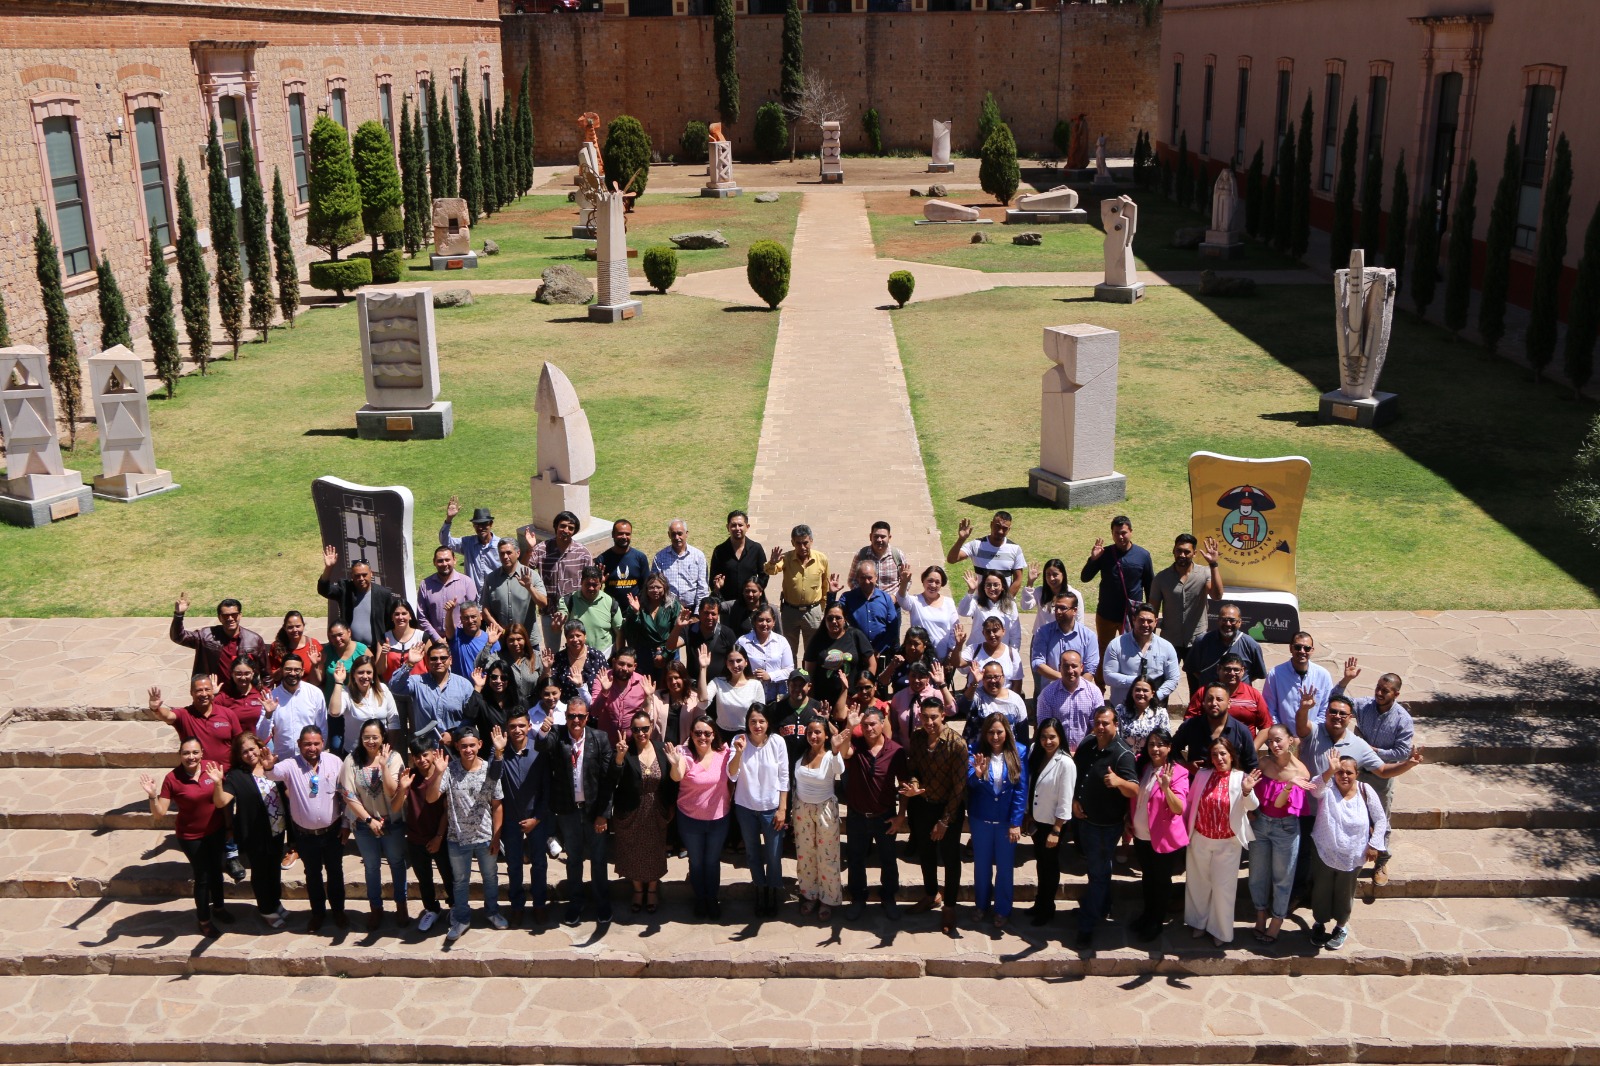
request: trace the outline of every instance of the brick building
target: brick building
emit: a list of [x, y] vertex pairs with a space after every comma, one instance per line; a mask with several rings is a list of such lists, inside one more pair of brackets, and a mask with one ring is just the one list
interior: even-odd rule
[[13, 342], [43, 344], [43, 315], [32, 252], [35, 207], [43, 208], [62, 254], [69, 307], [81, 356], [99, 351], [94, 264], [108, 256], [129, 305], [136, 335], [143, 332], [147, 268], [152, 244], [165, 248], [171, 260], [176, 227], [175, 184], [178, 159], [184, 159], [204, 236], [209, 234], [203, 155], [209, 121], [217, 122], [231, 174], [237, 177], [239, 118], [245, 116], [268, 195], [275, 167], [281, 172], [298, 240], [304, 237], [306, 135], [319, 114], [327, 113], [350, 129], [375, 118], [395, 131], [406, 97], [415, 105], [419, 83], [466, 78], [475, 103], [486, 90], [496, 105], [502, 102], [499, 11], [495, 0], [260, 0], [246, 5], [200, 0], [10, 0], [0, 8], [0, 288], [7, 303]]
[[1569, 290], [1589, 220], [1600, 199], [1600, 130], [1590, 117], [1600, 108], [1600, 72], [1586, 60], [1600, 43], [1600, 8], [1585, 0], [1165, 0], [1161, 49], [1158, 147], [1171, 157], [1182, 130], [1193, 158], [1213, 177], [1227, 164], [1243, 170], [1260, 144], [1269, 170], [1284, 126], [1299, 122], [1308, 92], [1314, 109], [1312, 225], [1329, 229], [1340, 142], [1352, 102], [1357, 105], [1361, 159], [1380, 151], [1384, 160], [1384, 209], [1395, 163], [1403, 150], [1414, 204], [1426, 192], [1435, 195], [1446, 229], [1470, 158], [1476, 160], [1479, 177], [1475, 234], [1479, 272], [1491, 203], [1501, 174], [1506, 132], [1514, 129], [1524, 152], [1510, 299], [1523, 307], [1529, 304], [1542, 201], [1557, 138], [1564, 132], [1572, 148], [1574, 175], [1563, 288]]

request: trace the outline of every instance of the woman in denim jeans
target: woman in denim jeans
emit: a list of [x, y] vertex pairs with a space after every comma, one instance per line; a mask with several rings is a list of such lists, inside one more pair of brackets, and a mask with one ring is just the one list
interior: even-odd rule
[[400, 794], [399, 778], [404, 764], [400, 754], [391, 750], [382, 720], [369, 718], [361, 728], [356, 748], [345, 761], [340, 787], [345, 800], [346, 819], [352, 829], [364, 866], [370, 912], [366, 928], [376, 931], [383, 916], [382, 867], [386, 859], [390, 868], [398, 923], [403, 928], [411, 923], [407, 905], [407, 853], [404, 830], [404, 801]]
[[744, 842], [756, 893], [756, 917], [771, 917], [777, 915], [782, 884], [781, 858], [783, 833], [787, 823], [787, 804], [790, 787], [790, 766], [786, 742], [770, 735], [767, 716], [763, 704], [755, 703], [745, 713], [745, 732], [733, 738], [731, 746], [734, 754], [728, 765], [727, 777], [735, 783], [734, 808]]
[[1249, 888], [1256, 911], [1255, 938], [1267, 945], [1276, 941], [1288, 912], [1300, 842], [1299, 823], [1306, 792], [1295, 782], [1307, 779], [1308, 771], [1294, 754], [1287, 729], [1282, 724], [1273, 726], [1267, 732], [1267, 753], [1260, 758], [1259, 767], [1262, 777], [1255, 790], [1261, 803], [1253, 818], [1255, 837], [1250, 846]]
[[727, 836], [731, 806], [728, 766], [733, 754], [720, 738], [714, 720], [706, 715], [701, 715], [683, 727], [689, 741], [681, 747], [668, 746], [667, 753], [673, 780], [679, 783], [677, 803], [679, 831], [688, 855], [689, 878], [695, 899], [694, 917], [720, 919], [720, 870], [722, 849]]

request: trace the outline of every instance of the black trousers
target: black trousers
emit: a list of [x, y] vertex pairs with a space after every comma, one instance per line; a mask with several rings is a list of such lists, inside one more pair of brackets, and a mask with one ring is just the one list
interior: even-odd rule
[[208, 921], [213, 908], [223, 905], [223, 858], [227, 833], [225, 829], [198, 839], [178, 839], [179, 845], [191, 864], [194, 885], [193, 896], [199, 921]]
[[1182, 849], [1167, 853], [1156, 852], [1149, 841], [1135, 838], [1134, 845], [1142, 875], [1143, 909], [1136, 924], [1153, 924], [1165, 922], [1168, 916], [1172, 892], [1172, 878], [1179, 858], [1183, 853]]
[[961, 852], [961, 830], [965, 812], [963, 806], [956, 809], [941, 840], [933, 840], [932, 831], [944, 815], [944, 804], [933, 804], [921, 796], [909, 800], [908, 818], [912, 842], [921, 867], [925, 894], [931, 897], [940, 893], [939, 867], [943, 867], [943, 897], [946, 904], [954, 907], [959, 901], [962, 863]]
[[251, 885], [259, 912], [263, 915], [275, 914], [281, 907], [282, 870], [281, 864], [284, 853], [284, 841], [281, 835], [264, 843], [260, 843], [244, 852], [249, 864]]
[[345, 909], [345, 882], [342, 865], [344, 850], [338, 829], [318, 835], [303, 832], [296, 828], [295, 845], [304, 864], [308, 899], [312, 916], [319, 919], [330, 906], [335, 913], [343, 913]]
[[408, 840], [407, 845], [409, 863], [423, 908], [432, 911], [440, 910], [439, 899], [436, 894], [433, 871], [436, 867], [441, 876], [441, 883], [447, 910], [454, 897], [454, 877], [448, 854], [448, 845], [442, 842], [437, 854], [430, 854], [425, 844], [415, 843]]
[[1060, 839], [1055, 847], [1046, 846], [1047, 839], [1054, 827], [1047, 824], [1037, 828], [1032, 836], [1034, 861], [1036, 866], [1038, 885], [1035, 899], [1034, 910], [1047, 914], [1055, 913], [1061, 873], [1060, 860], [1062, 848]]

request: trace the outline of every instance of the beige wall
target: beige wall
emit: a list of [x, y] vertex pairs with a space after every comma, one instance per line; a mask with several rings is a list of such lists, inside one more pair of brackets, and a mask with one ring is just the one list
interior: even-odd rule
[[[1521, 140], [1525, 86], [1541, 78], [1558, 85], [1553, 137], [1566, 133], [1573, 154], [1574, 184], [1566, 256], [1569, 276], [1581, 252], [1583, 234], [1600, 197], [1600, 82], [1593, 58], [1600, 45], [1600, 5], [1586, 0], [1164, 0], [1157, 142], [1172, 149], [1174, 62], [1181, 54], [1183, 71], [1179, 113], [1191, 153], [1199, 156], [1205, 63], [1214, 56], [1213, 143], [1206, 159], [1213, 174], [1233, 153], [1238, 68], [1245, 61], [1251, 67], [1245, 165], [1259, 143], [1267, 144], [1267, 165], [1271, 167], [1276, 77], [1281, 62], [1292, 64], [1289, 118], [1297, 124], [1309, 90], [1315, 114], [1314, 223], [1325, 229], [1331, 216], [1331, 193], [1319, 189], [1325, 74], [1342, 63], [1343, 89], [1338, 109], [1341, 133], [1352, 99], [1359, 104], [1362, 144], [1366, 144], [1368, 83], [1374, 71], [1389, 74], [1389, 102], [1384, 126], [1385, 204], [1394, 164], [1403, 148], [1413, 191], [1420, 185], [1418, 161], [1431, 166], [1433, 132], [1431, 96], [1437, 74], [1459, 70], [1464, 81], [1453, 187], [1458, 190], [1468, 157], [1478, 161], [1477, 241], [1484, 239], [1495, 185], [1500, 176], [1506, 132], [1514, 126]], [[1515, 251], [1512, 300], [1525, 305], [1531, 293], [1532, 252]]]

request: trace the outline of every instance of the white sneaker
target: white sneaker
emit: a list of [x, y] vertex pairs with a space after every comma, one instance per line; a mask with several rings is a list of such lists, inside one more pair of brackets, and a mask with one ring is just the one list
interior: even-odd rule
[[438, 918], [438, 912], [429, 909], [425, 909], [418, 920], [417, 927], [420, 932], [426, 932], [432, 928]]
[[559, 859], [562, 854], [562, 849], [560, 845], [553, 836], [547, 839], [547, 851], [550, 858], [555, 859]]
[[280, 912], [276, 912], [262, 916], [265, 923], [274, 930], [285, 928], [285, 919]]
[[489, 916], [487, 920], [490, 926], [497, 930], [505, 930], [509, 928], [509, 922], [503, 915], [497, 912]]
[[468, 924], [451, 922], [447, 932], [447, 941], [454, 941], [459, 939], [469, 928]]

